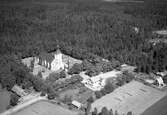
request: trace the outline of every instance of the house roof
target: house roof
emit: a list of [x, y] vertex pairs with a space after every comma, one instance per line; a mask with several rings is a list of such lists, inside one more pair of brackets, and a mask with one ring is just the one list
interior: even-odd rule
[[160, 91], [154, 88], [147, 86], [142, 83], [135, 81], [133, 81], [123, 86], [118, 88], [111, 93], [106, 95], [99, 99], [95, 101], [92, 105], [92, 110], [96, 107], [99, 113], [104, 106], [108, 108], [110, 110], [111, 108], [114, 112], [116, 110], [119, 112], [117, 113], [124, 114], [124, 113], [126, 114], [127, 112], [132, 111], [134, 115], [139, 115], [149, 108], [149, 107], [153, 105], [165, 96], [166, 96], [166, 93]]
[[75, 100], [73, 100], [72, 103], [74, 105], [78, 107], [78, 108], [81, 107], [82, 104], [79, 102]]
[[114, 70], [112, 71], [111, 71], [97, 75], [98, 76], [91, 77], [91, 80], [94, 81], [99, 81], [101, 79], [105, 79], [113, 77], [118, 77], [116, 76], [122, 73], [123, 72]]
[[126, 64], [122, 64], [124, 65], [121, 65], [121, 70], [124, 71], [133, 71], [137, 68], [135, 66], [131, 66]]
[[159, 30], [152, 32], [160, 35], [167, 35], [167, 30]]
[[26, 94], [23, 89], [18, 86], [19, 85], [14, 85], [12, 89], [10, 89], [18, 95], [21, 96], [27, 95]]

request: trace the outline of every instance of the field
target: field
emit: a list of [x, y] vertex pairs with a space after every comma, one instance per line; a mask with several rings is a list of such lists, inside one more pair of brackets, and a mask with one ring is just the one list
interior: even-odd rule
[[[159, 102], [159, 100], [163, 99], [166, 95], [167, 94], [151, 87], [143, 85], [142, 83], [134, 81], [130, 82], [130, 83], [123, 86], [117, 89], [113, 92], [104, 96], [101, 98], [97, 100], [92, 104], [92, 108], [96, 107], [100, 112], [101, 108], [105, 106], [109, 109], [111, 109], [111, 107], [114, 111], [117, 110], [118, 112], [119, 113], [124, 114], [122, 113], [127, 113], [128, 111], [132, 111], [134, 115], [139, 115], [149, 108], [149, 107], [154, 106], [155, 103]], [[163, 110], [164, 108], [165, 103], [162, 103], [162, 100], [158, 106], [157, 110], [158, 109], [162, 110], [160, 108], [162, 104]], [[146, 115], [148, 114], [143, 114]], [[159, 115], [158, 113], [157, 115]]]
[[166, 115], [167, 111], [166, 107], [167, 105], [167, 96], [166, 96], [163, 98], [155, 104], [147, 109], [146, 111], [141, 114], [142, 115]]
[[53, 104], [47, 101], [39, 101], [35, 103], [22, 109], [23, 110], [18, 111], [11, 115], [77, 115], [77, 113], [75, 112], [73, 112], [69, 110], [55, 104]]
[[0, 85], [0, 113], [6, 110], [7, 107], [10, 103], [10, 93], [7, 91], [3, 89], [2, 90]]

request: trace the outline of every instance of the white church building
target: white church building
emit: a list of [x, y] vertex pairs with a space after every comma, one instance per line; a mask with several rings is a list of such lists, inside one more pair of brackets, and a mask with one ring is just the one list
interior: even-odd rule
[[38, 63], [38, 64], [43, 66], [48, 69], [52, 71], [57, 71], [61, 69], [64, 70], [66, 65], [67, 64], [63, 63], [63, 58], [62, 60], [63, 57], [61, 51], [59, 49], [54, 53], [44, 53], [35, 58], [35, 62]]

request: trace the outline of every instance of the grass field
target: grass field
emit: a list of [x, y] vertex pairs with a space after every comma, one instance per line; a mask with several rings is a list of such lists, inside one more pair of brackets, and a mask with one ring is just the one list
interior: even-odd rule
[[[92, 105], [92, 109], [96, 107], [98, 110], [99, 112], [104, 106], [115, 111], [116, 110], [121, 114], [126, 113], [130, 111], [132, 111], [134, 115], [140, 115], [150, 107], [151, 107], [151, 109], [147, 111], [151, 113], [154, 108], [155, 110], [153, 111], [160, 111], [162, 106], [164, 110], [167, 101], [164, 99], [163, 99], [166, 95], [166, 93], [145, 85], [141, 83], [136, 81], [133, 81], [129, 83], [119, 88], [118, 88], [113, 92], [104, 96], [101, 98], [95, 101]], [[161, 99], [165, 100], [166, 102], [160, 101]], [[145, 115], [153, 115], [151, 114], [142, 114]], [[155, 105], [155, 103], [158, 103], [158, 105]], [[156, 115], [160, 115], [158, 114], [153, 114]]]
[[31, 105], [30, 105], [23, 109], [12, 114], [13, 115], [77, 115], [77, 112], [74, 112], [64, 108], [55, 104], [53, 104], [47, 101], [42, 100], [40, 101], [39, 101]]
[[10, 103], [10, 93], [7, 91], [3, 89], [2, 90], [0, 86], [0, 113], [5, 111], [7, 107]]
[[166, 96], [159, 101], [150, 107], [144, 112], [140, 115], [167, 115], [167, 108], [166, 110], [167, 104], [167, 96]]

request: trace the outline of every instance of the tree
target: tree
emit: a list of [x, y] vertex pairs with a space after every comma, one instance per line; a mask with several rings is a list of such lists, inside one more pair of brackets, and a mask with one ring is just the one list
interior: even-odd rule
[[128, 83], [134, 79], [134, 75], [133, 75], [127, 71], [124, 71], [123, 74], [122, 78], [124, 78], [126, 83]]
[[16, 82], [16, 78], [11, 74], [9, 73], [5, 73], [7, 74], [1, 74], [2, 76], [1, 77], [1, 81], [2, 87], [4, 87], [5, 89], [5, 87], [9, 90], [14, 86]]
[[55, 73], [54, 72], [50, 73], [48, 77], [46, 79], [47, 82], [54, 82], [60, 78], [60, 74], [59, 73]]
[[85, 74], [91, 77], [94, 76], [98, 75], [99, 74], [101, 70], [98, 68], [94, 66], [91, 68], [89, 68]]
[[19, 98], [20, 97], [13, 93], [11, 94], [10, 105], [14, 106], [17, 105]]
[[69, 104], [72, 102], [72, 96], [65, 95], [63, 101], [64, 103]]
[[33, 58], [30, 63], [30, 68], [32, 72], [34, 68], [35, 59]]
[[107, 83], [104, 87], [104, 89], [106, 93], [110, 93], [114, 90], [114, 86], [110, 83]]
[[44, 86], [43, 80], [40, 78], [34, 77], [33, 86], [34, 89], [38, 92], [40, 92], [42, 89], [43, 84]]
[[89, 115], [91, 107], [91, 103], [89, 101], [87, 104], [86, 113], [84, 114]]
[[82, 70], [82, 65], [81, 64], [77, 64], [77, 63], [73, 65], [72, 68], [67, 72], [72, 75], [73, 74], [79, 74]]
[[60, 74], [60, 78], [65, 78], [66, 76], [66, 75], [65, 71], [61, 71]]
[[110, 108], [109, 115], [114, 115], [112, 108], [111, 110]]
[[52, 87], [48, 87], [47, 89], [48, 99], [50, 100], [55, 99], [55, 98], [58, 94], [54, 91]]
[[117, 79], [117, 83], [115, 83], [119, 86], [122, 86], [125, 82], [122, 77], [123, 76], [119, 76], [115, 79]]
[[93, 110], [92, 115], [98, 115], [97, 108], [94, 108], [94, 112]]
[[42, 75], [43, 74], [39, 71], [37, 75], [37, 77], [42, 78], [43, 78]]
[[132, 115], [132, 112], [128, 112], [127, 115]]
[[83, 71], [85, 71], [89, 69], [90, 67], [91, 69], [93, 65], [87, 60], [84, 59], [82, 63]]
[[101, 115], [109, 115], [108, 109], [105, 107], [103, 107], [101, 111]]
[[119, 115], [117, 109], [115, 112], [115, 115]]
[[101, 98], [102, 97], [102, 93], [99, 91], [95, 91], [96, 98]]
[[164, 76], [163, 79], [164, 83], [167, 83], [167, 76]]
[[92, 96], [87, 100], [87, 102], [92, 103], [94, 102], [94, 100]]

